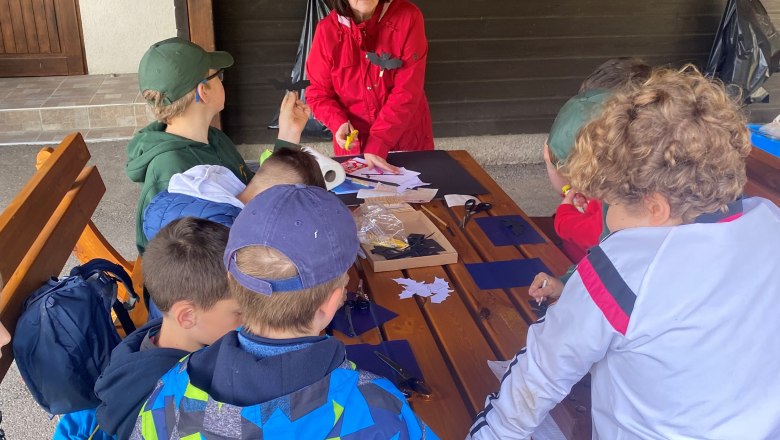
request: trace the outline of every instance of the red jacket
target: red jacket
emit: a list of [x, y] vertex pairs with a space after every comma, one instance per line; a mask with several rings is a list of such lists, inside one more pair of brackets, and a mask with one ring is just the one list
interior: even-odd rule
[[588, 249], [598, 244], [603, 228], [602, 203], [598, 200], [590, 199], [584, 213], [579, 212], [573, 204], [559, 204], [554, 219], [554, 229], [563, 242], [563, 250], [572, 261], [577, 262], [584, 257]]
[[[305, 91], [306, 101], [311, 107], [315, 117], [335, 133], [344, 122], [350, 121], [359, 132], [359, 142], [351, 145], [350, 151], [340, 148], [334, 138], [334, 152], [338, 155], [370, 153], [386, 158], [388, 152], [398, 150], [430, 150], [434, 148], [432, 126], [428, 103], [423, 90], [428, 46], [425, 34], [423, 17], [419, 9], [407, 0], [391, 0], [380, 3], [371, 19], [357, 25], [351, 19], [338, 15], [334, 10], [317, 25], [312, 47], [307, 60], [306, 71], [311, 84]], [[372, 64], [367, 57], [366, 52], [373, 52], [379, 55], [386, 53], [402, 61], [401, 68], [382, 71], [379, 66]]]

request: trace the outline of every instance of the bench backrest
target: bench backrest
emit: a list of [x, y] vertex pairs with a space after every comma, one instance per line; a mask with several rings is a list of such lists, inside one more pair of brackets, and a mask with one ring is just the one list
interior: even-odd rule
[[[38, 170], [0, 215], [0, 274], [5, 283], [0, 295], [0, 320], [12, 335], [27, 296], [43, 284], [48, 278], [59, 275], [74, 247], [81, 262], [98, 257], [106, 258], [123, 265], [131, 275], [137, 288], [141, 286], [140, 265], [131, 264], [112, 248], [90, 220], [106, 190], [104, 183], [96, 167], [87, 165], [90, 154], [80, 134], [74, 133], [67, 136], [56, 149], [45, 148], [39, 156]], [[4, 376], [14, 358], [10, 346], [2, 348], [0, 363], [0, 380]], [[144, 313], [145, 306], [135, 307]], [[134, 316], [134, 320], [142, 322], [142, 318]]]

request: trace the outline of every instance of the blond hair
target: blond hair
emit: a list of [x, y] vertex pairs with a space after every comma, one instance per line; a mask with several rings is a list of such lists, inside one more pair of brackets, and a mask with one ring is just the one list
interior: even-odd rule
[[[142, 95], [156, 119], [160, 122], [168, 124], [174, 118], [183, 114], [190, 105], [195, 101], [197, 87], [169, 105], [164, 104], [165, 94], [161, 92], [152, 90], [145, 90]], [[203, 82], [205, 89], [209, 88], [208, 82]]]
[[[335, 278], [312, 288], [295, 291], [281, 292], [268, 295], [255, 292], [243, 286], [230, 276], [228, 281], [232, 295], [241, 307], [246, 329], [255, 334], [261, 334], [271, 330], [294, 330], [300, 332], [312, 331], [311, 326], [317, 309], [328, 299], [335, 289], [345, 287], [349, 276], [345, 273]], [[235, 255], [237, 267], [245, 274], [267, 280], [279, 280], [295, 276], [299, 273], [291, 260], [275, 249], [263, 246], [249, 246], [238, 250]]]
[[699, 215], [726, 209], [726, 205], [741, 196], [746, 179], [745, 160], [751, 149], [745, 118], [734, 101], [727, 95], [722, 84], [706, 78], [690, 65], [681, 70], [655, 69], [646, 82], [619, 91], [605, 104], [602, 114], [587, 124], [578, 135], [573, 152], [564, 170], [574, 187], [588, 195], [610, 203], [638, 207], [647, 196], [657, 192], [667, 198], [671, 208], [671, 216], [689, 222]]

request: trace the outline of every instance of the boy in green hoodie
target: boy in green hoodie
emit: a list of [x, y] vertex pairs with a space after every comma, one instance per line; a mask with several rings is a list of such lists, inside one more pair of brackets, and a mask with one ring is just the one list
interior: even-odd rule
[[[139, 87], [157, 120], [135, 134], [127, 147], [128, 158], [126, 172], [130, 179], [142, 185], [136, 216], [136, 242], [139, 252], [143, 254], [147, 241], [142, 229], [144, 210], [154, 196], [168, 187], [170, 177], [198, 165], [222, 165], [230, 170], [246, 185], [253, 175], [229, 137], [219, 129], [210, 126], [212, 119], [224, 108], [225, 92], [222, 83], [225, 68], [233, 65], [233, 58], [229, 53], [220, 51], [208, 52], [195, 44], [180, 38], [172, 38], [153, 44], [143, 56], [139, 66]], [[297, 99], [284, 99], [280, 116], [279, 143], [298, 143], [303, 126], [310, 115], [310, 109]]]
[[139, 252], [143, 253], [147, 242], [142, 230], [144, 209], [156, 194], [167, 188], [170, 177], [194, 166], [204, 164], [226, 166], [243, 182], [247, 184], [252, 175], [232, 141], [220, 130], [209, 125], [211, 121], [224, 107], [225, 94], [221, 81], [224, 69], [234, 64], [232, 56], [226, 52], [207, 52], [195, 44], [180, 38], [171, 38], [152, 45], [142, 57], [139, 67], [139, 87], [157, 120], [138, 132], [129, 143], [126, 172], [130, 179], [141, 184], [142, 188], [136, 214], [136, 242]]

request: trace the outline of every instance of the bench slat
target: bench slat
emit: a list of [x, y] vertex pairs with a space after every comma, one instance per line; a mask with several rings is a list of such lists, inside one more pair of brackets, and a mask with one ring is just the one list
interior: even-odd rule
[[[29, 294], [39, 287], [50, 277], [59, 274], [79, 237], [83, 232], [85, 224], [89, 221], [105, 191], [105, 186], [97, 169], [93, 166], [82, 170], [75, 182], [61, 200], [50, 219], [39, 228], [34, 230], [37, 237], [32, 244], [20, 249], [13, 249], [14, 252], [25, 252], [14, 273], [10, 277], [0, 295], [0, 320], [13, 336], [16, 324], [25, 300]], [[0, 380], [4, 377], [13, 359], [12, 351], [9, 345], [2, 349], [0, 361]], [[29, 199], [14, 209], [25, 211], [24, 206], [30, 203]], [[37, 175], [30, 182], [41, 182]], [[6, 219], [5, 212], [1, 218]], [[24, 190], [20, 196], [25, 194]]]
[[0, 260], [0, 275], [7, 280], [18, 266], [28, 249], [38, 237], [39, 232], [44, 227], [66, 193], [91, 156], [80, 134], [75, 133], [67, 136], [51, 156], [0, 215], [0, 246], [3, 256]]

